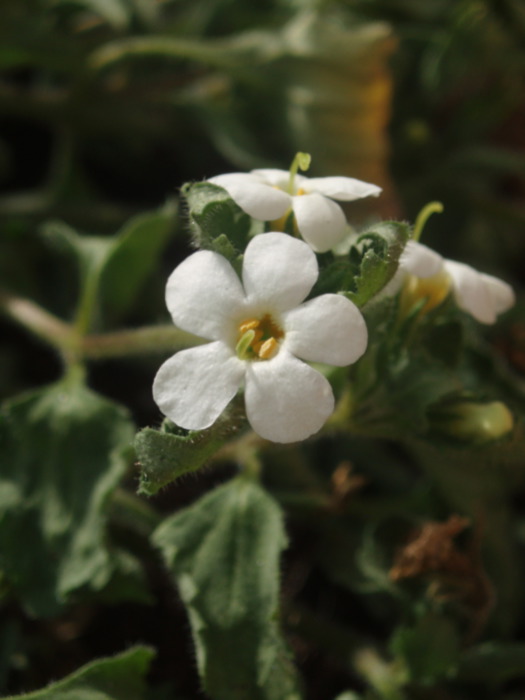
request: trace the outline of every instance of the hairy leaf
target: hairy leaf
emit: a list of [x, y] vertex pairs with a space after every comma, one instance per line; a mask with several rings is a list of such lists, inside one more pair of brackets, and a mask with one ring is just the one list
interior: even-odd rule
[[64, 381], [16, 399], [7, 404], [0, 420], [0, 566], [14, 591], [31, 615], [57, 615], [63, 603], [82, 587], [100, 591], [107, 585], [117, 565], [105, 542], [105, 516], [108, 499], [126, 471], [129, 461], [128, 450], [133, 437], [133, 428], [127, 411], [76, 383]]
[[40, 690], [16, 696], [11, 696], [11, 700], [144, 700], [146, 689], [144, 679], [154, 655], [154, 651], [147, 647], [137, 646], [111, 658], [98, 659], [86, 665], [71, 675]]
[[355, 241], [351, 247], [347, 256], [340, 257], [321, 270], [318, 282], [314, 289], [315, 294], [331, 292], [344, 292], [346, 296], [358, 306], [362, 306], [384, 288], [396, 272], [400, 255], [409, 236], [409, 226], [398, 222], [383, 222], [356, 237]]
[[[135, 440], [135, 448], [141, 468], [139, 492], [148, 495], [154, 495], [160, 489], [185, 474], [196, 471], [203, 467], [208, 459], [235, 433], [237, 426], [225, 416], [225, 420], [220, 419], [210, 428], [200, 431], [172, 430], [173, 425], [166, 419], [160, 431], [150, 428], [146, 428], [137, 433]], [[226, 415], [230, 414], [229, 410]]]
[[[239, 208], [224, 189], [210, 183], [187, 184], [182, 191], [188, 205], [191, 225], [198, 247], [218, 252], [228, 258], [234, 265], [238, 264], [238, 258], [244, 251], [249, 241], [250, 236], [257, 231], [263, 231], [262, 223], [253, 221], [250, 216]], [[224, 236], [228, 239], [230, 246], [225, 245]]]
[[281, 512], [271, 497], [257, 484], [243, 477], [239, 477], [209, 494], [195, 504], [165, 521], [153, 534], [153, 541], [161, 549], [168, 567], [179, 587], [181, 597], [188, 608], [197, 652], [198, 667], [207, 693], [216, 700], [299, 700], [295, 674], [277, 622], [279, 586], [279, 556], [286, 543]]

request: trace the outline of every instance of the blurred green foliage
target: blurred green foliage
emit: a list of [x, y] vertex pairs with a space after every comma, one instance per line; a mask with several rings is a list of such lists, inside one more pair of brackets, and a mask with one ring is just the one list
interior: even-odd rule
[[[383, 185], [382, 198], [350, 209], [358, 235], [347, 258], [322, 258], [318, 292], [338, 286], [363, 306], [393, 275], [410, 227], [402, 223], [377, 223], [377, 219], [412, 219], [428, 201], [440, 199], [446, 210], [425, 228], [425, 243], [521, 286], [525, 253], [525, 11], [521, 0], [18, 0], [0, 3], [0, 284], [1, 322], [0, 395], [5, 400], [0, 425], [0, 694], [52, 699], [291, 698], [354, 700], [516, 700], [525, 694], [523, 551], [525, 545], [523, 435], [525, 336], [522, 300], [502, 322], [483, 334], [451, 307], [421, 319], [417, 307], [401, 323], [394, 299], [366, 307], [368, 329], [378, 343], [350, 372], [354, 394], [345, 394], [345, 373], [330, 376], [341, 407], [322, 439], [290, 450], [243, 442], [241, 421], [195, 435], [161, 423], [149, 393], [159, 359], [194, 340], [161, 325], [167, 318], [162, 296], [167, 275], [195, 244], [222, 253], [237, 266], [250, 235], [260, 230], [221, 190], [198, 181], [221, 172], [268, 166], [287, 168], [297, 149], [311, 153], [313, 175], [347, 174]], [[517, 419], [511, 439], [474, 447], [447, 433], [443, 411], [460, 403], [484, 404], [503, 400]], [[447, 522], [457, 513], [471, 523], [455, 534], [421, 542], [424, 525]], [[143, 647], [103, 659], [144, 641], [158, 651], [146, 684], [151, 652]], [[141, 488], [152, 499], [137, 498], [136, 458], [142, 463]], [[413, 551], [418, 552], [411, 575], [399, 563]], [[283, 513], [291, 542], [283, 561]], [[260, 484], [236, 474], [239, 467], [263, 478]], [[353, 436], [337, 433], [352, 415]], [[303, 680], [297, 681], [288, 647], [292, 650]], [[242, 656], [246, 661], [230, 683], [231, 670]], [[213, 456], [211, 468], [193, 474]], [[196, 640], [196, 664], [188, 627]], [[200, 690], [196, 665], [208, 694]]]

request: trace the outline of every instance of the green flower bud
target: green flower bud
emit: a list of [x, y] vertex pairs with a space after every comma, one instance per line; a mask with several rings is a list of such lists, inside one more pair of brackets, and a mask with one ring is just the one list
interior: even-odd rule
[[473, 446], [486, 444], [505, 437], [510, 434], [514, 426], [514, 418], [507, 406], [502, 401], [482, 402], [465, 399], [457, 399], [432, 406], [427, 413], [430, 425], [430, 432], [453, 441]]

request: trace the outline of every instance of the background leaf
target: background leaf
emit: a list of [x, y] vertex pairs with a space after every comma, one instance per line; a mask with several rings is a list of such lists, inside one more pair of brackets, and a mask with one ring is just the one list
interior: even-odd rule
[[14, 400], [6, 405], [0, 424], [0, 566], [14, 591], [32, 615], [56, 615], [64, 603], [83, 587], [99, 591], [109, 582], [115, 565], [105, 539], [105, 515], [109, 497], [124, 475], [129, 463], [129, 450], [133, 436], [133, 426], [126, 411], [119, 406], [99, 396], [80, 384], [61, 382]]
[[215, 490], [190, 507], [166, 520], [154, 533], [153, 541], [161, 550], [167, 565], [179, 587], [180, 595], [188, 608], [197, 651], [197, 661], [206, 692], [216, 700], [299, 700], [294, 670], [278, 628], [279, 556], [286, 543], [281, 513], [275, 502], [258, 484], [241, 477]]
[[145, 691], [144, 677], [148, 671], [154, 652], [150, 648], [138, 646], [130, 649], [112, 658], [100, 659], [86, 665], [71, 675], [41, 690], [11, 697], [14, 700], [143, 700]]

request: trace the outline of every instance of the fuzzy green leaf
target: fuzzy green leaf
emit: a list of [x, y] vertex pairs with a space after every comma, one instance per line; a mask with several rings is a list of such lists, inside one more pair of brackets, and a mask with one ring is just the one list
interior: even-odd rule
[[235, 422], [229, 422], [227, 414], [224, 419], [219, 419], [211, 428], [200, 431], [192, 431], [178, 430], [169, 421], [165, 421], [160, 431], [150, 428], [143, 429], [135, 436], [135, 448], [141, 468], [139, 493], [154, 495], [160, 489], [185, 474], [199, 470], [237, 429]]
[[[237, 206], [224, 189], [210, 183], [187, 184], [182, 191], [189, 207], [190, 222], [195, 239], [199, 247], [217, 252], [225, 256], [235, 265], [238, 261], [239, 255], [243, 253], [251, 236], [257, 231], [262, 231], [262, 223], [253, 221], [250, 217]], [[228, 238], [230, 246], [225, 246], [224, 237]]]
[[397, 222], [384, 222], [358, 236], [349, 251], [348, 255], [337, 259], [322, 269], [315, 290], [315, 294], [334, 292], [344, 292], [346, 296], [358, 306], [361, 307], [379, 292], [391, 279], [397, 270], [399, 258], [410, 233], [408, 225]]
[[40, 690], [21, 695], [11, 696], [5, 700], [144, 700], [146, 690], [144, 678], [149, 669], [154, 653], [149, 647], [137, 646], [111, 658], [98, 659], [84, 666], [73, 674]]
[[170, 571], [179, 587], [181, 597], [188, 608], [197, 652], [198, 667], [207, 693], [216, 700], [299, 700], [294, 670], [278, 627], [279, 556], [286, 543], [281, 512], [273, 499], [257, 484], [243, 477], [239, 477], [207, 495], [193, 506], [182, 511], [164, 522], [153, 535], [153, 541], [161, 550]]
[[105, 543], [105, 523], [108, 500], [129, 466], [129, 447], [133, 437], [133, 426], [126, 411], [79, 384], [62, 382], [16, 399], [6, 405], [0, 420], [0, 566], [13, 590], [31, 614], [43, 616], [58, 614], [63, 604], [82, 588], [101, 590], [108, 584], [116, 565]]

